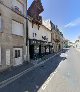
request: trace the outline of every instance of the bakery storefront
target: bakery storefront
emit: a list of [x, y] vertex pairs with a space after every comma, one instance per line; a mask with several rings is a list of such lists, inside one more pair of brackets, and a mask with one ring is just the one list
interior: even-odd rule
[[29, 47], [30, 59], [37, 59], [43, 57], [46, 53], [46, 42], [39, 40], [34, 39], [30, 39], [29, 42]]

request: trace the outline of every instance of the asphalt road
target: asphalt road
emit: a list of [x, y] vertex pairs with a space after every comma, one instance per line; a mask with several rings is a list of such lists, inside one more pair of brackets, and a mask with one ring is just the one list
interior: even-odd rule
[[45, 82], [45, 87], [44, 85], [40, 88], [38, 92], [80, 92], [80, 51], [77, 50], [73, 48], [69, 48], [71, 49], [65, 53], [59, 56], [63, 57], [67, 57], [66, 58], [63, 62], [62, 61], [56, 70], [56, 73], [54, 75], [52, 74], [49, 79]]
[[[55, 80], [53, 79], [54, 75], [53, 77], [54, 74], [53, 74], [55, 70], [58, 70], [55, 68], [58, 68], [60, 63], [61, 62], [65, 61], [67, 58], [66, 59], [66, 54], [65, 55], [60, 53], [61, 54], [59, 54], [52, 58], [46, 61], [47, 62], [42, 65], [27, 73], [21, 77], [11, 83], [4, 87], [0, 88], [0, 92], [39, 92], [37, 91], [44, 92], [55, 92], [57, 91], [53, 91], [54, 86], [51, 85], [55, 84]], [[42, 88], [45, 83], [48, 79], [48, 78], [52, 81], [48, 81], [45, 87], [44, 86], [44, 91]], [[72, 58], [74, 61], [73, 57], [74, 57], [73, 53], [71, 54], [70, 55], [70, 59]], [[69, 71], [69, 68], [68, 70], [64, 70], [62, 69], [64, 68], [60, 69], [64, 71], [62, 71], [63, 75], [65, 72], [65, 71]], [[65, 49], [62, 53], [67, 53], [69, 51]], [[69, 53], [71, 53], [71, 51], [75, 52], [74, 51], [75, 50], [71, 49], [70, 48]], [[80, 55], [77, 51], [76, 52], [76, 53]], [[71, 67], [72, 66], [73, 69], [73, 66], [72, 65], [69, 66]], [[76, 58], [76, 54], [74, 53], [75, 55]], [[56, 80], [59, 81], [59, 79]], [[50, 77], [51, 75], [51, 79]], [[50, 86], [49, 84], [50, 82]], [[63, 92], [65, 92], [64, 90]]]

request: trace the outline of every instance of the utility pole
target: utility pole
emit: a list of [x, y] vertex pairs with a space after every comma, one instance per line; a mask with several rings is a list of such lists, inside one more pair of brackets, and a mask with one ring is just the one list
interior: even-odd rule
[[28, 32], [29, 34], [28, 30], [29, 32], [28, 25], [28, 20], [27, 7], [27, 0], [26, 1], [26, 51], [27, 49], [26, 53], [27, 51], [26, 55], [27, 53], [27, 58], [28, 62], [30, 62], [30, 58], [29, 51], [29, 36]]

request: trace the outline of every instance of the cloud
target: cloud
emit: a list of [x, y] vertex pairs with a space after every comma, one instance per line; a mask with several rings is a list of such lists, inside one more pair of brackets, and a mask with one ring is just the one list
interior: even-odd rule
[[64, 24], [64, 28], [69, 28], [74, 27], [80, 25], [80, 18], [78, 18], [76, 19], [65, 25]]

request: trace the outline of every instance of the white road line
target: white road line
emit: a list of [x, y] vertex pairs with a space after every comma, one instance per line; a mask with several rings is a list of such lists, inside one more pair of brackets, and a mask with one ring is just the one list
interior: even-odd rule
[[55, 71], [55, 72], [50, 74], [50, 78], [49, 76], [47, 80], [42, 86], [42, 90], [45, 90], [52, 78], [54, 77], [55, 73], [57, 73], [57, 71]]
[[[51, 80], [57, 72], [57, 70], [55, 70], [50, 76], [47, 80], [42, 86], [42, 88], [41, 86], [42, 90], [45, 90]], [[57, 54], [53, 56], [54, 58]], [[59, 68], [61, 65], [60, 63]], [[59, 54], [59, 53], [58, 52], [58, 54]], [[63, 63], [63, 62], [62, 61], [62, 63]]]
[[28, 68], [30, 69], [25, 70], [22, 72], [16, 75], [5, 80], [0, 83], [0, 88], [2, 88], [16, 80], [25, 74], [37, 67], [43, 64], [47, 61], [59, 54], [62, 52], [60, 52], [51, 57], [38, 64], [34, 65], [35, 66]]

